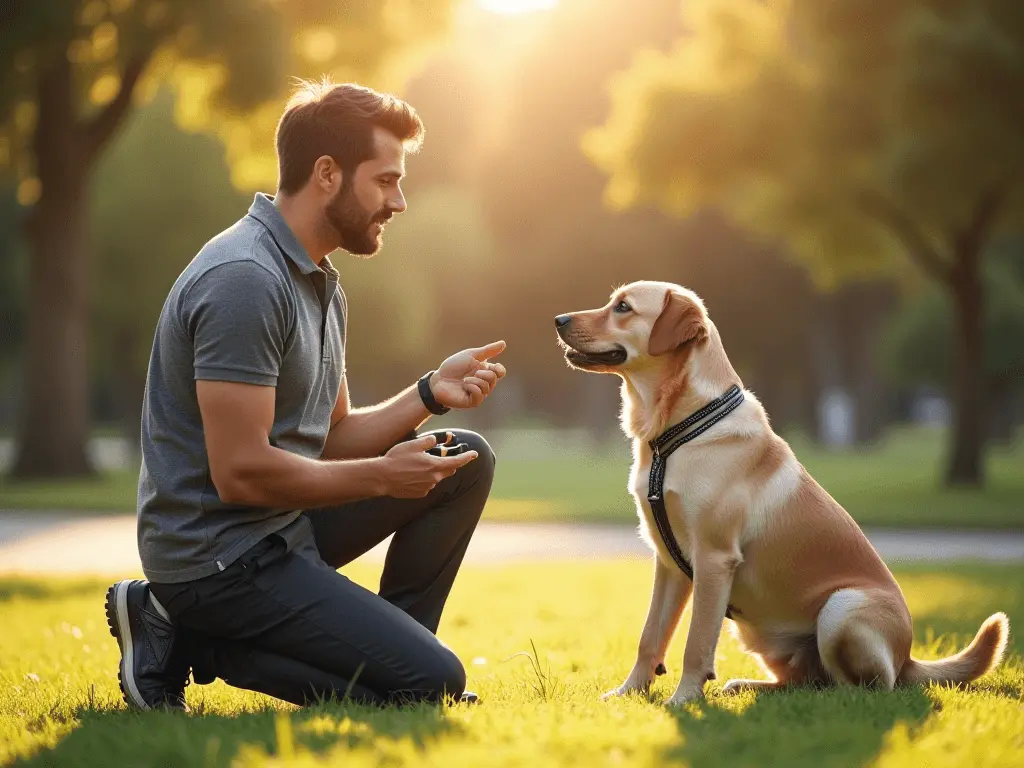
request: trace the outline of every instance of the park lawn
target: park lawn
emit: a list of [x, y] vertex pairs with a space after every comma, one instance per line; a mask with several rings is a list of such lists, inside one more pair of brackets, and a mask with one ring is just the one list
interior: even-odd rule
[[[689, 765], [698, 768], [748, 766], [905, 768], [1020, 765], [1024, 749], [1024, 658], [1013, 634], [1005, 665], [967, 690], [913, 687], [886, 694], [859, 689], [807, 690], [729, 697], [716, 694], [719, 683], [732, 676], [760, 676], [756, 667], [726, 631], [716, 656], [719, 682], [711, 684], [707, 701], [673, 712], [662, 706], [679, 676], [685, 631], [678, 632], [668, 655], [669, 675], [658, 679], [651, 697], [599, 702], [599, 694], [619, 683], [629, 670], [648, 602], [651, 567], [646, 561], [619, 561], [464, 568], [451, 595], [439, 634], [467, 664], [470, 687], [482, 694], [483, 705], [379, 710], [338, 702], [302, 710], [217, 683], [187, 689], [192, 714], [127, 712], [121, 702], [115, 675], [117, 651], [101, 613], [105, 581], [0, 579], [0, 765], [263, 766], [506, 766]], [[896, 571], [915, 617], [915, 656], [930, 659], [962, 647], [992, 611], [1006, 610], [1013, 628], [1024, 626], [1024, 566], [945, 565]], [[357, 563], [344, 572], [372, 589], [380, 573], [377, 566]]]
[[[812, 474], [862, 525], [880, 527], [946, 527], [992, 529], [1024, 528], [1024, 435], [1008, 447], [993, 447], [989, 460], [989, 484], [983, 491], [945, 490], [940, 482], [944, 442], [942, 434], [931, 430], [896, 429], [873, 450], [829, 452], [795, 437], [791, 442], [798, 456]], [[499, 459], [492, 496], [484, 518], [499, 521], [564, 521], [632, 524], [636, 518], [634, 504], [626, 489], [630, 458], [626, 442], [616, 456], [583, 454], [542, 460]], [[0, 476], [0, 509], [44, 509], [130, 512], [135, 509], [137, 472], [119, 472], [90, 481], [16, 483]]]

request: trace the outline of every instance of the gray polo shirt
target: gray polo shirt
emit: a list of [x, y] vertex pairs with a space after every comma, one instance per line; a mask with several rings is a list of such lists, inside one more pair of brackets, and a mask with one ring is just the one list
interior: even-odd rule
[[206, 244], [175, 282], [159, 316], [149, 367], [142, 416], [142, 460], [138, 497], [138, 542], [143, 570], [150, 581], [170, 583], [199, 579], [222, 570], [266, 535], [279, 531], [288, 538], [302, 535], [301, 510], [230, 506], [221, 501], [212, 482], [196, 390], [196, 380], [217, 380], [275, 387], [275, 416], [269, 442], [274, 446], [312, 459], [322, 454], [343, 375], [347, 305], [334, 268], [326, 258], [318, 267], [295, 237], [268, 196], [258, 193], [247, 215]]

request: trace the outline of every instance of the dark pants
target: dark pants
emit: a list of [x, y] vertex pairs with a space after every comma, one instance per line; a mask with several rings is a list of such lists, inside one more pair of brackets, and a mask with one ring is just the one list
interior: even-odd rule
[[[343, 697], [378, 703], [442, 699], [445, 695], [460, 696], [465, 686], [465, 670], [456, 655], [435, 636], [442, 610], [491, 488], [495, 457], [481, 435], [456, 429], [457, 438], [479, 452], [480, 457], [440, 483], [423, 499], [377, 498], [331, 508], [308, 510], [298, 522], [307, 529], [289, 552], [285, 539], [275, 534], [264, 539], [224, 571], [203, 579], [179, 584], [151, 584], [151, 590], [182, 629], [197, 684], [219, 677], [232, 686], [257, 691], [300, 705], [322, 698]], [[395, 533], [389, 548], [377, 596], [335, 571]]]

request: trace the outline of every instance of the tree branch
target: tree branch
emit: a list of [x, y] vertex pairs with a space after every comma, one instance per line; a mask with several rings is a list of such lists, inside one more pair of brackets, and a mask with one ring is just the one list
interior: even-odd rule
[[149, 62], [152, 52], [148, 52], [136, 56], [129, 60], [121, 77], [120, 89], [114, 99], [102, 109], [98, 115], [86, 124], [84, 131], [84, 149], [87, 159], [91, 161], [118, 127], [127, 113], [135, 87]]
[[957, 258], [975, 262], [985, 241], [991, 232], [993, 223], [1001, 209], [1014, 180], [1010, 178], [996, 183], [981, 196], [970, 219], [964, 228], [953, 233], [952, 239], [955, 246]]
[[950, 278], [950, 264], [929, 241], [926, 235], [909, 216], [882, 195], [868, 190], [862, 190], [856, 194], [857, 205], [863, 213], [883, 224], [902, 242], [911, 258], [924, 272], [940, 282], [947, 282]]

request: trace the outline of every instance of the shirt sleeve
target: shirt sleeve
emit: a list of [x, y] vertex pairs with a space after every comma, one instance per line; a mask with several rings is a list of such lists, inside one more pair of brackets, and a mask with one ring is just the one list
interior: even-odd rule
[[186, 292], [181, 311], [182, 326], [193, 343], [195, 379], [239, 382], [267, 386], [276, 386], [290, 324], [289, 296], [283, 281], [261, 265], [252, 260], [240, 260], [221, 264], [205, 272]]

